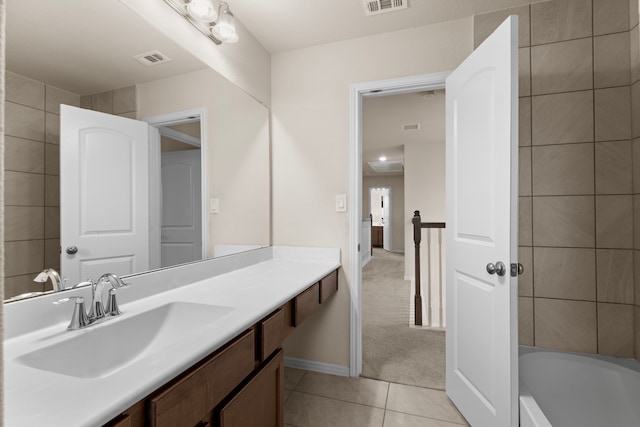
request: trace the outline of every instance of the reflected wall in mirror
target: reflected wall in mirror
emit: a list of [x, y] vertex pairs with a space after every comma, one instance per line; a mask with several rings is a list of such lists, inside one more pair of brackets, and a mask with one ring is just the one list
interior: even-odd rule
[[[32, 281], [44, 268], [61, 268], [60, 189], [60, 103], [140, 120], [151, 119], [195, 109], [202, 110], [203, 148], [201, 206], [204, 258], [270, 245], [269, 144], [269, 114], [268, 109], [149, 26], [120, 2], [89, 2], [80, 4], [73, 0], [46, 2], [35, 0], [9, 0], [7, 7], [7, 47], [5, 189], [5, 297], [51, 289], [51, 284]], [[133, 60], [134, 55], [157, 50], [172, 60], [152, 67], [146, 67]], [[167, 133], [189, 135], [188, 123], [170, 127], [156, 121], [153, 125]], [[160, 218], [175, 220], [176, 211], [157, 206], [151, 209]], [[147, 267], [152, 268], [189, 259], [174, 254]], [[158, 171], [158, 184], [164, 172]], [[97, 15], [105, 19], [96, 20], [90, 17]]]

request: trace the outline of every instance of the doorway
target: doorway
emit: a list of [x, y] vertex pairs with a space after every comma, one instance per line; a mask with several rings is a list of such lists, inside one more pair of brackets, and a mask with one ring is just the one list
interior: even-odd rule
[[377, 248], [381, 248], [387, 251], [392, 251], [392, 243], [393, 230], [391, 226], [392, 222], [392, 210], [391, 187], [369, 187], [369, 208], [372, 224], [372, 247]]

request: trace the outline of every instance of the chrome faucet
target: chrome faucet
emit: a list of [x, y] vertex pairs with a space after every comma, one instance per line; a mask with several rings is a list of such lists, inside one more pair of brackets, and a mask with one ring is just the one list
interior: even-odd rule
[[[69, 330], [73, 330], [82, 329], [100, 321], [108, 319], [122, 314], [118, 307], [116, 296], [116, 289], [128, 286], [130, 284], [123, 282], [117, 275], [110, 273], [102, 275], [96, 282], [89, 280], [77, 284], [73, 288], [85, 285], [91, 285], [92, 299], [89, 314], [85, 311], [84, 298], [75, 296], [64, 298], [54, 302], [54, 304], [61, 304], [71, 301], [75, 302], [74, 310], [71, 321], [67, 328]], [[102, 296], [105, 285], [110, 285], [109, 296], [106, 307], [106, 314], [105, 311]]]
[[55, 269], [51, 268], [47, 268], [38, 274], [32, 281], [40, 283], [45, 283], [51, 279], [53, 291], [57, 292], [61, 291], [65, 289], [67, 277], [61, 279], [59, 273]]

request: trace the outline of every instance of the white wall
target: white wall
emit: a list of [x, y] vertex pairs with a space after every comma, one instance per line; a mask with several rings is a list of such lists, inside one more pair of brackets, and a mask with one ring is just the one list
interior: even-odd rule
[[119, 0], [130, 8], [157, 29], [171, 39], [229, 80], [258, 100], [269, 107], [271, 99], [270, 55], [245, 27], [236, 18], [236, 27], [239, 37], [238, 43], [216, 45], [192, 26], [163, 2], [159, 0]]
[[349, 366], [349, 267], [349, 214], [335, 212], [335, 195], [349, 193], [349, 89], [351, 84], [368, 81], [452, 70], [472, 51], [472, 19], [464, 19], [281, 53], [272, 56], [272, 96], [273, 244], [327, 247], [337, 247], [341, 249], [343, 267], [339, 276], [340, 290], [333, 299], [289, 338], [286, 344], [286, 356], [341, 366]]
[[209, 215], [209, 257], [215, 245], [270, 245], [270, 195], [269, 110], [214, 71], [208, 69], [138, 85], [138, 97], [139, 113], [142, 118], [202, 107], [206, 109], [206, 130], [207, 166], [206, 170], [208, 198], [218, 198], [220, 202], [220, 213]]
[[362, 208], [363, 218], [368, 217], [368, 213], [370, 208], [370, 202], [369, 191], [370, 187], [391, 187], [391, 206], [392, 212], [391, 216], [392, 220], [392, 243], [391, 250], [397, 252], [405, 252], [405, 247], [404, 243], [405, 235], [405, 224], [410, 222], [410, 218], [406, 218], [405, 210], [404, 181], [404, 176], [373, 177], [363, 177]]

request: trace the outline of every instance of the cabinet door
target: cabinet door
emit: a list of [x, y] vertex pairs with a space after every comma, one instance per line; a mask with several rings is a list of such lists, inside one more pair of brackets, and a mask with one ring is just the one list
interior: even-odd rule
[[284, 375], [283, 350], [280, 349], [235, 396], [218, 411], [218, 426], [223, 427], [283, 427], [284, 423], [283, 412]]

